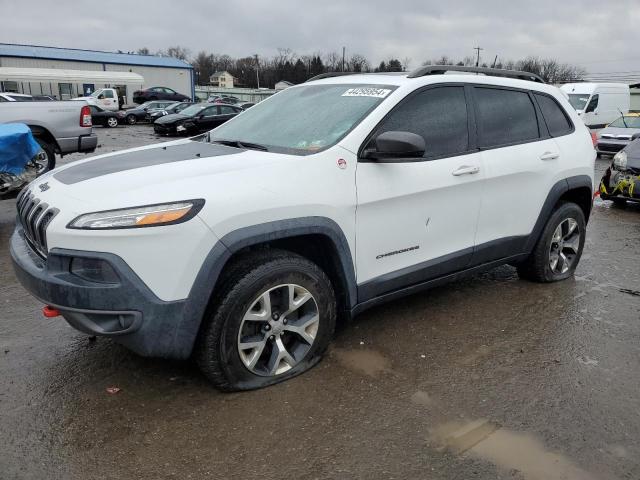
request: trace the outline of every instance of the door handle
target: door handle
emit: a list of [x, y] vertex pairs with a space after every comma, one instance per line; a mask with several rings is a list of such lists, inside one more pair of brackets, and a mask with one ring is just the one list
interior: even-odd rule
[[550, 160], [554, 160], [559, 158], [559, 154], [558, 153], [550, 152], [544, 152], [540, 157], [541, 160], [545, 161]]
[[451, 175], [458, 176], [472, 174], [477, 174], [480, 170], [478, 166], [470, 166], [464, 165], [459, 167], [451, 173], [453, 174]]

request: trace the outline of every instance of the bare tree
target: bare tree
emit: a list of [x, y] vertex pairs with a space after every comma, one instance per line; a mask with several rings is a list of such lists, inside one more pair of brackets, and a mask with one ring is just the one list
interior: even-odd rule
[[177, 45], [167, 48], [165, 55], [186, 61], [190, 54], [190, 50], [184, 47], [183, 47]]
[[137, 50], [136, 53], [140, 55], [150, 55], [150, 50], [146, 47], [142, 47]]

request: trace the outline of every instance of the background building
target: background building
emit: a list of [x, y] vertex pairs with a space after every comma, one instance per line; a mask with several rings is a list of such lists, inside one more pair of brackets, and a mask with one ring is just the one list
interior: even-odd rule
[[156, 86], [168, 87], [193, 98], [195, 94], [193, 67], [185, 61], [170, 57], [155, 56], [27, 45], [7, 44], [0, 43], [0, 91], [13, 91], [18, 93], [52, 95], [62, 100], [80, 96], [96, 89], [106, 87], [118, 88], [126, 98], [126, 103], [133, 103], [133, 92], [138, 89]]
[[234, 88], [235, 77], [226, 71], [218, 71], [212, 74], [210, 78], [210, 82], [211, 86], [221, 88]]

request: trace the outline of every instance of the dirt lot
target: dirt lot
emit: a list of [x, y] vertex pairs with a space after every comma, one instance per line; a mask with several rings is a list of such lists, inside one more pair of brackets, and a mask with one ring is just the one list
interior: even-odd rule
[[[0, 479], [191, 478], [392, 479], [640, 479], [640, 297], [632, 292], [640, 290], [640, 207], [620, 209], [598, 200], [589, 225], [585, 252], [575, 278], [558, 284], [542, 285], [520, 281], [509, 266], [370, 310], [338, 334], [327, 357], [315, 369], [287, 383], [256, 392], [224, 395], [211, 388], [192, 364], [139, 358], [105, 338], [91, 342], [60, 319], [43, 319], [40, 304], [18, 284], [11, 269], [7, 247], [14, 220], [14, 199], [0, 203]], [[158, 141], [146, 125], [109, 130], [96, 128], [101, 139], [99, 153]], [[609, 161], [599, 160], [596, 169], [599, 176]], [[112, 385], [122, 390], [113, 396], [105, 392]], [[83, 156], [65, 157], [63, 163]]]

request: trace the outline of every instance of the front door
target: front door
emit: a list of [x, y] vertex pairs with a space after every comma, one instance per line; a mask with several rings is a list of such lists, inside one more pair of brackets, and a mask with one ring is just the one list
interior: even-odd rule
[[458, 84], [425, 88], [411, 95], [390, 112], [373, 133], [372, 138], [386, 131], [407, 131], [421, 135], [426, 141], [426, 151], [423, 157], [406, 159], [398, 163], [360, 160], [356, 173], [358, 201], [356, 219], [356, 258], [359, 302], [382, 294], [463, 269], [468, 265], [472, 255], [482, 192], [481, 154], [474, 148], [474, 130], [471, 126], [467, 107], [469, 99], [468, 89]]

